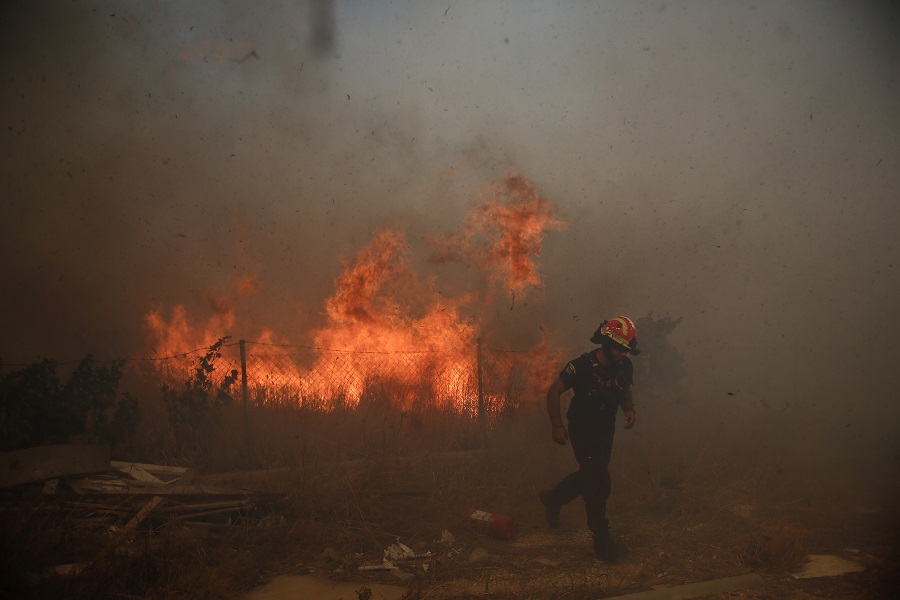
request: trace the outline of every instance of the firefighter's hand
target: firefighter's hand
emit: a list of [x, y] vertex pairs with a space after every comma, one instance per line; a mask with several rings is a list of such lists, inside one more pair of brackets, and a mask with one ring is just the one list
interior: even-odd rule
[[629, 410], [624, 412], [625, 423], [624, 424], [625, 429], [631, 429], [635, 425], [636, 419], [636, 414], [634, 410]]
[[560, 424], [552, 425], [552, 438], [555, 443], [562, 445], [566, 445], [568, 438], [568, 434], [566, 429], [564, 425]]

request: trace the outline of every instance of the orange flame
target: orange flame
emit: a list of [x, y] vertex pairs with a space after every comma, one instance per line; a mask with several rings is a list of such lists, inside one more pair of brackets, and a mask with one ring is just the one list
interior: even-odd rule
[[[479, 333], [475, 293], [445, 299], [428, 284], [420, 283], [411, 267], [407, 245], [401, 232], [380, 230], [336, 278], [334, 294], [325, 301], [325, 323], [309, 333], [318, 354], [307, 361], [292, 358], [292, 364], [272, 364], [248, 355], [248, 375], [251, 385], [266, 386], [275, 381], [289, 381], [298, 400], [311, 398], [322, 404], [339, 401], [355, 406], [370, 394], [387, 391], [394, 405], [405, 409], [422, 402], [474, 413], [478, 400], [475, 347]], [[511, 175], [495, 187], [493, 198], [474, 210], [462, 236], [443, 239], [445, 258], [470, 256], [514, 294], [541, 283], [533, 257], [540, 254], [544, 233], [564, 226], [553, 219], [554, 207], [522, 176]], [[145, 317], [157, 355], [177, 353], [209, 346], [235, 328], [235, 302], [261, 289], [254, 277], [235, 280], [233, 293], [210, 295], [208, 299], [213, 315], [203, 324], [191, 326], [184, 306], [175, 306], [168, 321], [156, 310]], [[544, 342], [527, 353], [508, 354], [506, 363], [493, 359], [490, 372], [494, 381], [508, 379], [527, 380], [527, 386], [544, 386], [556, 361], [548, 344]], [[258, 341], [268, 342], [277, 337], [277, 332], [263, 330]], [[509, 401], [492, 394], [487, 399], [495, 405]], [[476, 237], [487, 250], [472, 251]]]
[[[328, 322], [312, 335], [317, 347], [366, 355], [363, 360], [345, 365], [340, 377], [355, 383], [344, 390], [347, 400], [357, 403], [362, 395], [367, 375], [376, 371], [381, 379], [399, 383], [402, 389], [421, 388], [422, 375], [428, 372], [430, 381], [439, 382], [455, 379], [452, 374], [467, 357], [476, 336], [473, 324], [460, 316], [457, 306], [446, 300], [433, 301], [428, 293], [417, 289], [404, 254], [405, 242], [398, 232], [380, 231], [338, 278], [336, 293], [326, 301]], [[402, 288], [416, 299], [427, 300], [421, 316], [415, 316], [415, 307], [401, 305], [402, 297], [385, 294], [393, 286]], [[417, 393], [410, 391], [395, 398], [395, 404], [408, 408]], [[323, 370], [326, 357], [322, 357], [309, 371], [316, 372]], [[440, 383], [431, 386], [431, 392], [438, 395]], [[404, 353], [402, 360], [398, 360], [397, 353]]]
[[492, 187], [492, 198], [484, 200], [483, 204], [475, 209], [469, 217], [467, 228], [460, 237], [452, 236], [430, 239], [436, 251], [431, 260], [438, 262], [465, 260], [474, 262], [491, 274], [491, 279], [501, 285], [515, 296], [520, 295], [526, 288], [540, 286], [541, 280], [533, 259], [541, 253], [543, 239], [547, 231], [563, 229], [566, 224], [554, 219], [555, 207], [528, 181], [518, 174], [512, 174]]
[[526, 287], [538, 286], [541, 282], [533, 257], [541, 254], [541, 243], [546, 231], [563, 228], [563, 223], [552, 219], [555, 209], [526, 179], [518, 175], [509, 175], [495, 191], [495, 197], [472, 215], [476, 228], [495, 232], [496, 238], [487, 256], [488, 261], [499, 269], [505, 287], [514, 294], [522, 292]]
[[[208, 347], [233, 330], [236, 323], [235, 308], [237, 301], [257, 294], [262, 287], [255, 276], [241, 276], [232, 279], [233, 292], [210, 291], [206, 295], [206, 301], [212, 312], [211, 316], [201, 325], [190, 324], [185, 306], [177, 305], [172, 308], [170, 318], [167, 322], [160, 309], [153, 309], [145, 317], [151, 340], [150, 344], [155, 358]], [[259, 335], [261, 340], [271, 341], [272, 333], [264, 329]]]

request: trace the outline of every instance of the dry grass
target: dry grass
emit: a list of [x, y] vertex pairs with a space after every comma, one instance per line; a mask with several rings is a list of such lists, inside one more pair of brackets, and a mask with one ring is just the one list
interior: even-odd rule
[[741, 559], [743, 563], [752, 568], [771, 571], [790, 572], [801, 567], [809, 550], [808, 531], [794, 525], [783, 523], [766, 523], [761, 525], [755, 533], [747, 542]]
[[[547, 538], [536, 491], [551, 484], [575, 466], [570, 449], [553, 446], [540, 406], [494, 422], [486, 448], [480, 448], [482, 432], [471, 419], [438, 411], [398, 412], [383, 404], [352, 411], [305, 411], [282, 406], [252, 410], [249, 429], [239, 408], [224, 416], [203, 452], [208, 466], [198, 475], [206, 484], [255, 490], [255, 506], [243, 525], [205, 535], [152, 518], [125, 549], [102, 555], [109, 541], [102, 526], [76, 523], [65, 514], [29, 509], [29, 497], [7, 499], [20, 508], [0, 513], [3, 536], [11, 550], [0, 574], [0, 596], [27, 598], [230, 598], [282, 573], [324, 572], [336, 577], [358, 578], [358, 565], [373, 560], [398, 537], [415, 550], [441, 550], [435, 543], [445, 528], [457, 535], [458, 559], [440, 558], [410, 583], [411, 598], [598, 598], [663, 583], [689, 582], [758, 570], [779, 577], [796, 567], [810, 548], [821, 549], [827, 543], [821, 522], [848, 522], [834, 518], [845, 508], [836, 503], [810, 504], [807, 481], [790, 473], [778, 456], [740, 453], [740, 444], [726, 435], [685, 440], [652, 428], [639, 435], [617, 434], [610, 513], [616, 533], [633, 548], [628, 564], [614, 571], [597, 566], [582, 547], [584, 512], [577, 501], [563, 511], [570, 534]], [[475, 507], [517, 516], [525, 543], [516, 546], [484, 538], [466, 529], [465, 514]], [[93, 561], [91, 568], [78, 577], [32, 578], [43, 568], [61, 564]], [[481, 547], [499, 558], [491, 568], [475, 567], [462, 559]], [[896, 563], [884, 562], [877, 578], [862, 589], [877, 590], [896, 575]], [[865, 547], [874, 528], [869, 527], [840, 542]], [[149, 449], [146, 455], [117, 457], [145, 462], [173, 462]], [[768, 598], [800, 598], [770, 587]], [[467, 580], [477, 594], [452, 584]], [[525, 593], [544, 583], [543, 593]]]

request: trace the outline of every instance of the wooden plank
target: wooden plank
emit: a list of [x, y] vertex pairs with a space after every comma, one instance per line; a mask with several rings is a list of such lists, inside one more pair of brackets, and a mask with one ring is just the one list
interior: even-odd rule
[[103, 559], [116, 548], [124, 544], [137, 527], [160, 503], [164, 502], [164, 498], [158, 496], [154, 496], [144, 505], [126, 525], [116, 531], [113, 537], [107, 544], [104, 549], [97, 554], [87, 567], [95, 568], [102, 563]]
[[0, 488], [4, 488], [63, 476], [102, 472], [109, 470], [109, 462], [110, 448], [105, 445], [52, 445], [32, 448], [0, 454]]
[[132, 468], [136, 468], [154, 474], [183, 475], [191, 469], [184, 467], [177, 467], [144, 463], [128, 462], [111, 460], [110, 465], [112, 469], [120, 470]]
[[124, 480], [107, 480], [81, 479], [78, 484], [82, 493], [116, 493], [114, 494], [128, 493], [131, 488]]
[[203, 510], [223, 508], [248, 508], [252, 506], [250, 501], [246, 500], [236, 500], [232, 501], [204, 503], [188, 504], [180, 504], [163, 508], [158, 512], [183, 512], [187, 510]]
[[146, 505], [142, 507], [138, 513], [119, 531], [120, 535], [126, 535], [133, 531], [164, 499], [159, 496], [154, 496]]
[[102, 516], [114, 515], [125, 516], [130, 516], [134, 514], [133, 510], [122, 508], [94, 508], [78, 506], [68, 508], [71, 512], [73, 510], [78, 510], [96, 514]]
[[188, 497], [197, 496], [227, 496], [244, 498], [249, 495], [259, 495], [252, 492], [241, 490], [219, 488], [196, 483], [189, 485], [155, 485], [133, 480], [105, 480], [70, 478], [66, 478], [66, 481], [75, 492], [81, 495], [114, 495], [147, 496], [158, 495], [167, 497], [174, 496], [184, 496]]
[[65, 505], [73, 508], [90, 509], [117, 510], [127, 510], [128, 514], [135, 512], [129, 509], [125, 504], [104, 504], [88, 501], [78, 500], [76, 501], [70, 501], [65, 503]]
[[197, 517], [206, 516], [223, 513], [239, 511], [241, 507], [233, 507], [229, 508], [224, 508], [204, 511], [180, 515], [173, 515], [172, 518], [177, 521], [182, 520], [192, 519]]
[[134, 465], [130, 465], [126, 467], [114, 467], [118, 471], [128, 475], [137, 480], [145, 483], [149, 483], [161, 485], [165, 485], [167, 483], [156, 477], [149, 472], [142, 469]]

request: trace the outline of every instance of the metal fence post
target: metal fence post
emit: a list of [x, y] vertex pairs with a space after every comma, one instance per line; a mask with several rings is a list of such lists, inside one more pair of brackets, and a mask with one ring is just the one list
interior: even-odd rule
[[249, 415], [249, 404], [247, 378], [246, 347], [246, 340], [239, 340], [240, 351], [241, 373], [241, 392], [244, 411], [246, 440], [247, 448], [249, 450], [251, 437]]

